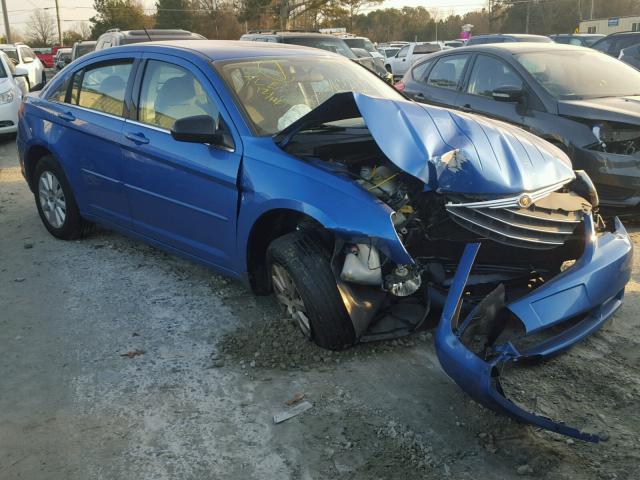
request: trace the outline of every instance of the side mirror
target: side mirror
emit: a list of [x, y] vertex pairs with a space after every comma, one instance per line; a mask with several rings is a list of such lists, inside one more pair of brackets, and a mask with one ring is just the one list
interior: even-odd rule
[[197, 115], [176, 120], [171, 130], [171, 134], [174, 139], [178, 141], [193, 143], [205, 143], [227, 148], [233, 148], [233, 143], [228, 135], [224, 133], [221, 129], [216, 129], [216, 124], [214, 119], [207, 115]]
[[498, 101], [507, 102], [520, 102], [524, 98], [525, 94], [524, 90], [522, 88], [511, 86], [504, 86], [496, 89], [492, 92], [492, 96], [494, 100]]
[[15, 68], [15, 72], [13, 75], [14, 78], [21, 77], [28, 77], [29, 72], [28, 71], [26, 68], [22, 67], [17, 67]]

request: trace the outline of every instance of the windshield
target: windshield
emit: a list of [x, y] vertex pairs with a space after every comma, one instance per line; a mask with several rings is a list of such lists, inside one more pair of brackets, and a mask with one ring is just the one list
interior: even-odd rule
[[351, 61], [335, 58], [313, 56], [304, 57], [233, 60], [214, 63], [217, 69], [236, 98], [250, 123], [259, 135], [272, 135], [283, 129], [337, 93], [344, 92], [357, 92], [380, 98], [397, 99], [403, 98], [395, 89], [376, 76]]
[[523, 53], [515, 56], [519, 62], [549, 94], [558, 99], [578, 99], [635, 95], [640, 94], [640, 72], [618, 60], [601, 53], [585, 49], [563, 51]]
[[339, 54], [348, 58], [353, 59], [357, 58], [355, 55], [343, 40], [327, 35], [326, 37], [318, 36], [301, 37], [285, 38], [283, 43], [293, 44], [298, 45], [322, 49], [328, 51]]
[[95, 51], [95, 45], [91, 44], [87, 44], [89, 45], [78, 45], [76, 48], [76, 53], [77, 57], [79, 57], [91, 52]]
[[17, 49], [2, 49], [2, 50], [10, 59], [14, 60], [19, 63], [19, 59]]

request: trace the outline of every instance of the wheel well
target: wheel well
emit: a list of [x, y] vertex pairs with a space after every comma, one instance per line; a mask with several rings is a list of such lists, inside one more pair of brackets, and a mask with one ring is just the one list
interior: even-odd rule
[[251, 230], [247, 244], [247, 270], [250, 283], [253, 290], [256, 294], [268, 294], [270, 290], [270, 283], [268, 279], [266, 265], [266, 255], [269, 245], [277, 238], [299, 229], [313, 232], [325, 247], [333, 251], [333, 235], [327, 230], [315, 219], [301, 212], [285, 209], [276, 209], [263, 214], [255, 223]]
[[35, 145], [29, 149], [25, 156], [25, 169], [29, 186], [33, 192], [34, 186], [34, 177], [35, 169], [37, 164], [41, 158], [47, 155], [51, 155], [51, 152], [46, 148], [39, 145]]

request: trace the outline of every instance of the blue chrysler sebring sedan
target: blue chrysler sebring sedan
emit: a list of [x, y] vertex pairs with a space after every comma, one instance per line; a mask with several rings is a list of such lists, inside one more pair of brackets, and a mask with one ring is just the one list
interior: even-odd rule
[[598, 214], [598, 196], [587, 174], [573, 170], [564, 152], [529, 133], [500, 122], [412, 102], [359, 65], [330, 52], [302, 47], [238, 42], [188, 41], [139, 44], [100, 51], [80, 58], [58, 74], [40, 94], [28, 96], [20, 109], [18, 145], [23, 173], [34, 195], [39, 215], [48, 231], [62, 240], [83, 237], [96, 222], [246, 281], [258, 295], [274, 292], [284, 311], [298, 322], [302, 333], [325, 348], [340, 349], [358, 342], [395, 337], [417, 330], [430, 318], [440, 319], [436, 329], [436, 349], [444, 370], [473, 398], [490, 408], [534, 425], [594, 442], [598, 438], [524, 410], [503, 396], [498, 374], [505, 364], [555, 355], [599, 328], [619, 308], [631, 270], [632, 246], [619, 220], [606, 227]]

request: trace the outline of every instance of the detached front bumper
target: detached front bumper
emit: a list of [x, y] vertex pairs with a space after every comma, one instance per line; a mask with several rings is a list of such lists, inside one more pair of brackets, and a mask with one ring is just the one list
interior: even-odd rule
[[581, 320], [554, 337], [545, 340], [535, 346], [520, 351], [510, 342], [492, 346], [493, 356], [484, 360], [468, 349], [461, 341], [462, 334], [473, 322], [473, 311], [465, 321], [459, 322], [460, 309], [467, 281], [481, 244], [467, 244], [459, 264], [443, 310], [436, 334], [436, 350], [443, 369], [467, 394], [486, 407], [524, 422], [579, 439], [595, 442], [599, 441], [597, 435], [589, 434], [542, 416], [526, 411], [505, 397], [500, 384], [499, 371], [507, 363], [546, 358], [562, 352], [599, 328], [611, 317], [621, 304], [625, 286], [631, 276], [632, 258], [632, 244], [621, 222], [615, 218], [615, 232], [596, 236], [592, 216], [585, 216], [585, 227], [587, 242], [583, 255], [574, 265], [527, 295], [505, 306], [523, 323], [527, 334], [532, 334], [578, 316], [584, 316]]

